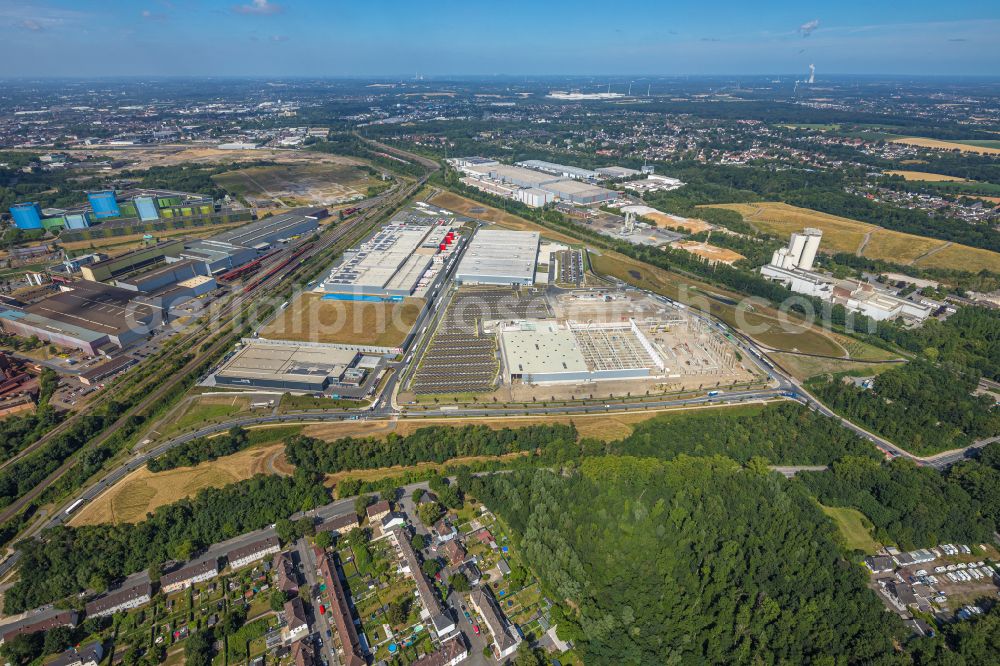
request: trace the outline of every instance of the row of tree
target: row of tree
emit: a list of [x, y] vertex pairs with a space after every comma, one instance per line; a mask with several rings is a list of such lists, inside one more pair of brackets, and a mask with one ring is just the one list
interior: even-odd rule
[[286, 444], [286, 458], [298, 468], [313, 472], [332, 473], [348, 470], [379, 468], [399, 465], [408, 466], [423, 462], [441, 463], [454, 458], [470, 456], [499, 456], [511, 453], [531, 452], [548, 447], [557, 442], [575, 442], [578, 434], [572, 425], [553, 424], [529, 426], [517, 429], [492, 429], [487, 426], [471, 425], [458, 428], [441, 426], [422, 428], [405, 437], [391, 432], [386, 438], [344, 438], [331, 442], [300, 435], [290, 438]]
[[22, 541], [17, 546], [21, 554], [20, 578], [4, 595], [4, 612], [10, 615], [87, 590], [97, 593], [105, 591], [112, 582], [147, 568], [157, 573], [165, 562], [188, 560], [203, 547], [277, 522], [296, 512], [310, 509], [329, 501], [329, 494], [318, 479], [300, 470], [293, 477], [259, 476], [219, 489], [204, 489], [194, 497], [161, 507], [140, 523], [73, 527], [60, 526], [46, 531], [41, 538]]

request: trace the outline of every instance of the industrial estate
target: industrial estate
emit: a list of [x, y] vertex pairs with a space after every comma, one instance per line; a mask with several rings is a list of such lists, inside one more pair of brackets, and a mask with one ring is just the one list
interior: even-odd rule
[[[992, 80], [829, 79], [802, 65], [794, 76], [599, 81], [591, 77], [216, 79], [8, 81], [0, 106], [0, 656], [10, 666], [522, 666], [679, 663], [994, 664], [1000, 613], [1000, 146], [1000, 89]], [[288, 20], [285, 3], [250, 2], [224, 12], [253, 24]], [[149, 9], [146, 27], [175, 28]], [[298, 46], [277, 32], [265, 47]]]

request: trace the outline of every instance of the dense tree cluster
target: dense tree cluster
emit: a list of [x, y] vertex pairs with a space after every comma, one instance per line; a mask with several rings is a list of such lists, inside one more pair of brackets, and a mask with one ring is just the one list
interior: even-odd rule
[[150, 471], [159, 472], [181, 467], [187, 467], [236, 453], [246, 447], [250, 441], [247, 431], [239, 426], [234, 426], [226, 434], [214, 437], [200, 437], [173, 448], [161, 456], [148, 461], [147, 466]]
[[1000, 413], [991, 397], [971, 395], [979, 380], [979, 374], [949, 363], [937, 365], [921, 358], [897, 367], [876, 376], [872, 389], [864, 389], [837, 377], [817, 379], [807, 384], [817, 397], [832, 409], [913, 453], [926, 454], [967, 446], [975, 440], [1000, 434]]
[[[726, 410], [661, 417], [637, 424], [630, 435], [622, 440], [603, 445], [603, 452], [670, 459], [682, 454], [703, 456], [724, 455], [743, 463], [760, 456], [773, 464], [819, 465], [828, 464], [845, 456], [867, 456], [875, 459], [878, 453], [871, 445], [831, 419], [821, 416], [801, 405], [787, 403], [763, 409], [754, 408], [748, 413], [745, 409]], [[586, 452], [602, 444], [585, 442], [581, 444]]]
[[584, 461], [578, 473], [560, 475], [544, 469], [483, 477], [473, 482], [476, 495], [508, 522], [518, 537], [527, 562], [540, 577], [547, 594], [571, 606], [560, 623], [560, 635], [574, 640], [585, 664], [704, 663], [809, 663], [834, 654], [846, 663], [891, 663], [893, 635], [900, 630], [899, 623], [866, 588], [862, 571], [843, 559], [830, 524], [800, 484], [787, 484], [765, 470], [742, 468], [724, 457], [680, 458], [668, 462], [627, 457], [597, 457]]
[[[996, 500], [992, 499], [994, 515], [989, 515], [980, 500], [984, 499], [968, 491], [978, 492], [973, 480], [968, 478], [973, 469], [966, 469], [966, 489], [959, 478], [953, 478], [928, 467], [919, 467], [907, 459], [898, 458], [886, 464], [869, 459], [849, 457], [834, 463], [830, 471], [800, 473], [799, 477], [823, 504], [830, 506], [846, 506], [858, 509], [874, 523], [876, 538], [906, 548], [927, 547], [946, 542], [979, 543], [991, 540], [995, 527]], [[995, 491], [997, 486], [981, 490]]]
[[543, 449], [558, 441], [574, 442], [578, 434], [573, 426], [555, 424], [531, 426], [517, 429], [506, 428], [495, 430], [486, 426], [444, 427], [422, 428], [405, 437], [390, 433], [385, 439], [369, 438], [362, 439], [344, 438], [329, 442], [300, 435], [290, 438], [285, 446], [288, 460], [298, 468], [320, 473], [333, 473], [345, 470], [366, 469], [400, 465], [407, 466], [422, 462], [443, 462], [457, 457], [487, 455], [492, 456]]
[[140, 523], [54, 528], [45, 532], [42, 539], [21, 541], [17, 546], [22, 555], [19, 580], [4, 596], [4, 613], [15, 613], [89, 589], [99, 593], [111, 582], [133, 573], [174, 560], [188, 559], [202, 547], [276, 522], [298, 511], [310, 509], [329, 500], [328, 492], [316, 479], [300, 471], [293, 477], [267, 476], [262, 475], [219, 489], [210, 488], [200, 491], [194, 498], [161, 507]]
[[989, 379], [1000, 380], [1000, 311], [979, 307], [963, 307], [943, 322], [935, 319], [928, 320], [920, 328], [905, 328], [898, 326], [879, 326], [879, 336], [913, 353], [922, 353], [932, 360], [952, 363], [976, 370]]

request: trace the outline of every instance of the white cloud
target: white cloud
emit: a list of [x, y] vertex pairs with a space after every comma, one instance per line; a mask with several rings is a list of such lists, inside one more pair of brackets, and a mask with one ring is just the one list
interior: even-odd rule
[[274, 4], [266, 0], [251, 0], [250, 4], [237, 5], [233, 7], [233, 11], [240, 14], [253, 15], [270, 15], [280, 13], [284, 8], [280, 5]]
[[28, 30], [37, 32], [44, 30], [43, 26], [34, 19], [24, 19], [21, 23], [21, 27]]
[[276, 42], [284, 42], [289, 40], [289, 36], [287, 35], [274, 35], [271, 37], [271, 41]]
[[819, 19], [815, 19], [800, 25], [798, 30], [799, 34], [803, 37], [807, 37], [819, 27], [820, 23]]

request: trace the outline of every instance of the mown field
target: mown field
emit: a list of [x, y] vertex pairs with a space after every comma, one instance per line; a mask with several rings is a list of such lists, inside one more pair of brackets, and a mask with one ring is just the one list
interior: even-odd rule
[[879, 547], [878, 543], [874, 540], [871, 534], [873, 526], [870, 520], [858, 510], [847, 507], [830, 507], [819, 505], [823, 512], [832, 519], [841, 535], [848, 549], [861, 551], [870, 554], [875, 552]]
[[814, 227], [823, 230], [821, 253], [860, 253], [865, 257], [931, 268], [953, 268], [960, 266], [971, 273], [981, 270], [1000, 271], [1000, 254], [949, 242], [888, 230], [875, 225], [777, 202], [747, 204], [716, 204], [711, 207], [738, 211], [745, 220], [760, 230], [785, 238], [806, 227]]
[[921, 137], [902, 137], [893, 139], [892, 142], [928, 148], [963, 152], [976, 153], [984, 155], [1000, 155], [1000, 146], [988, 145], [975, 145], [978, 144], [988, 144], [996, 142], [982, 141], [975, 141], [961, 142], [945, 141]]
[[931, 173], [919, 171], [903, 170], [889, 170], [885, 172], [888, 175], [902, 176], [907, 181], [935, 182], [954, 181], [964, 181], [964, 179], [959, 177]]

